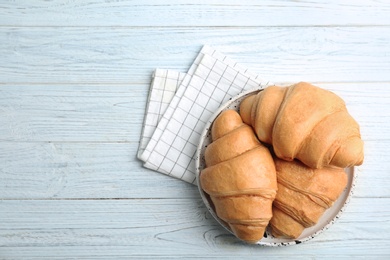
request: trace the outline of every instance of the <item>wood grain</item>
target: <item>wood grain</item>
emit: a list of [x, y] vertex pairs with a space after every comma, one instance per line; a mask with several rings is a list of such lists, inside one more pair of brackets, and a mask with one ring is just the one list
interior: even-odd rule
[[[308, 243], [283, 249], [277, 248], [264, 248], [257, 246], [248, 246], [238, 241], [213, 220], [199, 199], [141, 200], [79, 200], [43, 201], [39, 200], [29, 201], [0, 201], [0, 212], [4, 212], [0, 217], [0, 244], [2, 256], [13, 257], [30, 256], [55, 257], [59, 254], [64, 257], [126, 256], [141, 257], [170, 257], [174, 251], [175, 257], [200, 257], [224, 256], [228, 257], [232, 254], [251, 257], [260, 254], [264, 257], [289, 256], [299, 248], [300, 257], [309, 257], [321, 250], [328, 251], [327, 256], [358, 256], [364, 253], [364, 240], [369, 232], [373, 237], [381, 237], [371, 248], [376, 250], [371, 256], [381, 255], [377, 252], [387, 252], [388, 238], [382, 236], [390, 231], [390, 226], [384, 225], [381, 229], [375, 228], [389, 218], [389, 207], [380, 213], [374, 213], [377, 207], [390, 202], [388, 198], [373, 200], [362, 198], [355, 198], [349, 205], [338, 221], [325, 232]], [[346, 250], [357, 245], [357, 250]], [[44, 251], [48, 247], [53, 249], [50, 251]], [[11, 250], [17, 247], [24, 250]], [[11, 227], [4, 223], [13, 223]]]
[[0, 153], [1, 166], [0, 171], [2, 178], [0, 185], [0, 197], [5, 199], [40, 198], [49, 198], [54, 199], [73, 198], [77, 199], [82, 198], [165, 198], [200, 197], [194, 186], [141, 167], [141, 162], [136, 159], [136, 145], [127, 143], [90, 143], [86, 142], [76, 143], [35, 142], [31, 143], [21, 142], [2, 142], [3, 149]]
[[344, 1], [321, 1], [309, 2], [303, 1], [298, 4], [294, 1], [254, 1], [246, 0], [242, 1], [228, 0], [193, 1], [187, 0], [175, 1], [171, 0], [162, 2], [157, 0], [135, 1], [104, 1], [88, 0], [74, 1], [56, 0], [54, 1], [35, 1], [26, 3], [25, 1], [2, 1], [0, 6], [3, 10], [3, 14], [0, 18], [0, 24], [4, 26], [109, 26], [119, 27], [124, 26], [192, 26], [196, 27], [203, 26], [325, 26], [346, 26], [389, 25], [388, 12], [390, 8], [390, 3], [386, 1], [361, 1], [357, 2], [352, 0]]
[[133, 142], [139, 142], [149, 86], [136, 84], [122, 85], [41, 85], [5, 85], [0, 88], [0, 115], [2, 123], [0, 127], [0, 140], [17, 141], [87, 141], [120, 142], [124, 141]]
[[[366, 258], [389, 259], [390, 226], [389, 155], [390, 139], [390, 1], [252, 1], [248, 0], [172, 1], [143, 0], [103, 1], [92, 0], [12, 1], [7, 0], [0, 3], [0, 259], [189, 259], [193, 258], [234, 259], [282, 258], [293, 259]], [[348, 109], [360, 124], [366, 155], [364, 164], [355, 171], [358, 176], [351, 202], [338, 221], [325, 232], [310, 242], [286, 248], [269, 248], [246, 245], [238, 241], [214, 221], [202, 203], [197, 187], [143, 168], [136, 156], [152, 72], [158, 67], [186, 72], [203, 44], [209, 44], [269, 80], [282, 83], [308, 81], [336, 92], [346, 101]]]
[[151, 72], [157, 67], [186, 71], [201, 48], [205, 44], [212, 45], [220, 51], [258, 73], [265, 79], [273, 81], [310, 81], [339, 82], [362, 81], [367, 82], [390, 81], [390, 62], [386, 53], [390, 52], [390, 27], [252, 27], [236, 28], [224, 27], [209, 28], [154, 27], [142, 28], [115, 28], [94, 27], [90, 28], [48, 27], [0, 27], [0, 55], [4, 61], [0, 67], [0, 84], [11, 83], [18, 84], [22, 83], [49, 84], [69, 83], [78, 84], [90, 83], [101, 84], [125, 84], [134, 83], [149, 84]]
[[[18, 85], [7, 84], [0, 87], [0, 141], [15, 141], [88, 142], [129, 142], [138, 147], [146, 105], [149, 86], [145, 84], [112, 85], [80, 84], [29, 85], [30, 84]], [[390, 82], [374, 82], [360, 83], [356, 82], [342, 83], [334, 83], [314, 82], [319, 86], [335, 92], [344, 99], [350, 112], [360, 124], [364, 139], [371, 140], [375, 139], [378, 134], [389, 131], [388, 126], [382, 123], [390, 119], [390, 110], [385, 108], [390, 105]], [[385, 136], [384, 139], [388, 140], [390, 136]]]

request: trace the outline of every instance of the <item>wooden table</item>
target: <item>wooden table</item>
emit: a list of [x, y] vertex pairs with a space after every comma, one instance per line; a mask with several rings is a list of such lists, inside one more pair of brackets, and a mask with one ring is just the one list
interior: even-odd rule
[[[224, 0], [198, 1], [159, 1], [155, 0], [113, 1], [82, 0], [81, 1], [1, 1], [0, 6], [0, 259], [113, 258], [232, 258], [328, 258], [336, 256], [382, 258], [390, 257], [390, 158], [390, 1], [242, 1]], [[358, 179], [351, 202], [339, 220], [327, 231], [309, 242], [284, 248], [249, 246], [239, 242], [216, 223], [203, 205], [196, 187], [144, 168], [136, 158], [151, 76], [155, 68], [166, 68], [185, 72], [204, 43], [208, 44], [274, 82], [308, 81], [337, 93], [346, 101], [349, 111], [360, 124], [365, 146], [365, 163], [357, 169]]]

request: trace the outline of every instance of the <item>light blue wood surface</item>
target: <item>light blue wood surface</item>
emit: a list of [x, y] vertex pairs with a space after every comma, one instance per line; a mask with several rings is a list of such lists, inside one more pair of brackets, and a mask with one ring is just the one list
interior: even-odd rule
[[[366, 257], [374, 259], [388, 259], [390, 255], [390, 159], [390, 1], [235, 1], [231, 0], [195, 1], [108, 1], [86, 0], [22, 1], [0, 1], [0, 259], [42, 259], [73, 258], [77, 259], [162, 258], [294, 258]], [[285, 248], [249, 246], [239, 242], [216, 223], [203, 205], [196, 187], [144, 168], [136, 158], [151, 76], [154, 69], [163, 68], [186, 71], [204, 43], [210, 45], [270, 80], [277, 82], [309, 81], [339, 94], [346, 102], [349, 110], [360, 124], [365, 146], [365, 163], [357, 169], [358, 178], [354, 194], [346, 210], [330, 229], [309, 242]]]

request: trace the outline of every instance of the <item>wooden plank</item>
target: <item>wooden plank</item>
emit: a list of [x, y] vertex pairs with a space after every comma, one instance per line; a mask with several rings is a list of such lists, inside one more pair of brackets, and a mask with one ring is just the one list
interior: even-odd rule
[[[279, 1], [221, 0], [199, 1], [159, 1], [155, 0], [113, 1], [82, 0], [78, 1], [6, 1], [0, 2], [0, 259], [108, 259], [133, 258], [176, 259], [191, 258], [256, 259], [263, 257], [273, 259], [355, 257], [389, 259], [390, 219], [389, 169], [388, 156], [390, 121], [390, 60], [388, 56], [390, 49], [390, 2], [386, 1]], [[364, 165], [358, 168], [358, 177], [354, 195], [345, 213], [329, 230], [311, 242], [288, 248], [265, 248], [241, 244], [215, 223], [201, 202], [196, 187], [145, 169], [135, 158], [151, 72], [158, 67], [186, 71], [203, 44], [210, 44], [270, 80], [283, 82], [310, 81], [333, 89], [344, 97], [351, 112], [361, 125], [362, 134], [365, 141], [366, 157]]]
[[74, 1], [56, 0], [54, 1], [35, 1], [27, 3], [23, 1], [2, 1], [0, 8], [4, 11], [0, 17], [0, 24], [4, 26], [131, 26], [240, 26], [332, 26], [389, 25], [388, 12], [390, 5], [389, 1], [362, 1], [358, 3], [352, 0], [344, 1], [321, 1], [309, 2], [283, 1], [252, 1], [246, 0], [238, 2], [233, 0], [193, 1], [164, 1], [163, 5], [160, 1], [154, 0], [142, 1], [102, 1], [90, 0]]
[[257, 246], [249, 246], [237, 241], [232, 235], [216, 224], [199, 199], [139, 200], [80, 200], [42, 201], [38, 200], [16, 201], [0, 201], [0, 251], [2, 257], [39, 257], [44, 258], [67, 257], [157, 257], [233, 257], [243, 256], [252, 257], [280, 257], [295, 254], [299, 247], [299, 257], [311, 257], [319, 252], [326, 252], [328, 256], [360, 256], [366, 253], [365, 243], [369, 240], [374, 243], [370, 243], [371, 257], [382, 257], [390, 253], [388, 248], [390, 225], [382, 225], [389, 219], [390, 207], [382, 207], [390, 204], [389, 198], [373, 199], [355, 198], [349, 205], [338, 221], [325, 232], [310, 242], [286, 248], [265, 248]]
[[0, 27], [0, 54], [2, 58], [0, 64], [0, 84], [37, 83], [67, 83], [82, 84], [86, 83], [109, 84], [149, 83], [152, 71], [158, 67], [186, 71], [203, 45], [208, 44], [213, 46], [230, 57], [244, 64], [254, 71], [261, 73], [262, 77], [274, 81], [324, 81], [328, 82], [369, 81], [390, 81], [390, 59], [384, 54], [390, 52], [390, 27], [247, 27], [241, 28], [227, 27], [187, 28], [183, 27], [167, 28], [143, 28], [49, 27]]
[[[98, 199], [105, 198], [199, 198], [198, 189], [194, 186], [153, 171], [141, 167], [141, 162], [135, 159], [137, 145], [126, 143], [95, 143], [79, 142], [59, 143], [35, 142], [31, 143], [21, 142], [2, 142], [0, 152], [0, 199], [62, 199], [73, 198], [77, 199], [92, 198]], [[358, 168], [356, 172], [358, 176], [355, 189], [354, 197], [370, 197], [375, 198], [390, 197], [390, 181], [388, 177], [389, 169], [386, 156], [390, 140], [367, 140], [366, 145], [366, 155], [364, 165]]]
[[[7, 141], [34, 141], [73, 142], [77, 141], [86, 142], [130, 142], [137, 146], [139, 142], [149, 88], [149, 84], [107, 85], [58, 84], [48, 85], [41, 84], [37, 85], [9, 85], [0, 86], [0, 140]], [[390, 96], [389, 82], [345, 83], [334, 83], [314, 82], [319, 86], [333, 91], [344, 99], [350, 112], [360, 124], [364, 139], [378, 140], [377, 136], [383, 136], [382, 133], [390, 131], [390, 127], [388, 123], [390, 118], [389, 102]]]
[[0, 116], [2, 124], [0, 126], [0, 140], [25, 141], [73, 141], [92, 142], [96, 141], [111, 142], [139, 142], [149, 88], [145, 85], [49, 85], [26, 85], [12, 85], [0, 86]]
[[122, 143], [48, 143], [44, 142], [32, 143], [1, 142], [0, 155], [0, 171], [1, 175], [0, 188], [0, 199], [50, 198], [54, 199], [69, 198], [160, 198], [199, 197], [198, 191], [194, 186], [150, 170], [141, 167], [141, 162], [136, 159], [136, 144]]

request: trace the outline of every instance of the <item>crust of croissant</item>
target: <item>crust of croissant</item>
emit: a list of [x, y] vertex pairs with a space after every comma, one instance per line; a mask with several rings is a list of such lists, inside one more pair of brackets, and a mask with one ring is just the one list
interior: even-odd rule
[[229, 224], [229, 225], [231, 229], [237, 237], [242, 238], [246, 238], [242, 240], [244, 240], [248, 243], [252, 243], [253, 244], [257, 242], [263, 238], [263, 235], [265, 231], [267, 224], [261, 224], [257, 225], [251, 224], [253, 225], [237, 224]]
[[241, 102], [240, 107], [240, 114], [243, 120], [243, 122], [252, 126], [253, 126], [257, 136], [262, 142], [270, 144], [272, 143], [272, 130], [281, 104], [287, 91], [287, 88], [276, 86], [270, 86], [256, 94], [250, 96], [246, 98]]
[[264, 90], [264, 93], [259, 93], [257, 98], [255, 101], [258, 105], [254, 105], [251, 114], [252, 123], [250, 124], [253, 126], [258, 137], [263, 142], [271, 144], [273, 141], [273, 130], [275, 122], [277, 118], [278, 113], [282, 106], [281, 105], [283, 100], [287, 94], [289, 89], [281, 87], [275, 86], [271, 86]]
[[313, 201], [307, 196], [299, 192], [290, 189], [279, 183], [278, 184], [278, 191], [275, 199], [273, 205], [293, 218], [305, 227], [310, 227], [317, 223], [318, 220], [324, 212], [325, 208], [319, 205]]
[[[345, 104], [343, 100], [333, 93], [320, 88], [312, 87], [310, 84], [302, 82], [288, 88], [285, 98], [280, 107], [273, 129], [273, 140], [274, 150], [277, 156], [282, 159], [289, 160], [294, 159], [299, 148], [314, 126], [321, 122], [322, 119], [328, 115], [345, 108]], [[321, 99], [321, 103], [317, 101]]]
[[243, 153], [259, 146], [260, 144], [258, 140], [254, 134], [252, 128], [247, 125], [242, 123], [240, 126], [229, 132], [217, 139], [207, 146], [205, 153], [205, 161], [207, 167], [212, 166], [221, 162], [234, 158]]
[[290, 216], [279, 209], [275, 207], [273, 207], [273, 216], [271, 220], [270, 221], [271, 230], [273, 237], [277, 237], [298, 238], [302, 233], [305, 227], [303, 226]]
[[253, 94], [248, 96], [240, 102], [240, 116], [245, 124], [252, 125], [252, 120], [251, 116], [252, 106], [255, 106], [256, 104], [255, 100], [257, 95], [259, 94], [260, 92], [256, 95], [257, 94]]
[[[314, 168], [319, 168], [323, 165], [332, 165], [340, 167], [347, 167], [360, 164], [363, 159], [363, 141], [361, 140], [359, 127], [356, 121], [345, 110], [341, 110], [325, 117], [312, 130], [305, 141], [299, 149], [296, 157], [301, 159], [302, 162]], [[338, 154], [344, 156], [335, 156], [344, 143], [349, 147], [348, 151], [344, 151]], [[356, 144], [350, 143], [346, 140], [352, 139]], [[343, 128], [343, 132], [339, 130]], [[346, 153], [351, 150], [353, 152]], [[325, 135], [322, 133], [328, 133]], [[323, 149], [327, 147], [329, 149]]]
[[224, 116], [218, 116], [213, 123], [211, 129], [212, 140], [214, 141], [220, 138], [229, 133], [235, 129], [243, 125], [243, 122], [240, 116], [236, 111], [232, 110], [224, 110], [220, 115], [224, 114], [222, 115]]
[[296, 160], [289, 162], [275, 158], [274, 160], [277, 174], [278, 186], [281, 184], [286, 187], [307, 196], [317, 204], [325, 208], [329, 208], [340, 195], [346, 186], [348, 179], [346, 174], [342, 168], [332, 167], [328, 167], [317, 169], [309, 168], [302, 163]]
[[242, 102], [240, 108], [240, 114], [254, 129], [260, 140], [273, 145], [274, 152], [279, 158], [290, 161], [295, 158], [299, 159], [307, 165], [314, 168], [319, 168], [330, 165], [344, 168], [355, 165], [361, 165], [364, 159], [363, 142], [360, 137], [359, 127], [347, 111], [344, 101], [334, 93], [314, 86], [308, 83], [302, 82], [286, 88], [276, 87], [269, 87], [265, 90], [258, 93], [255, 97], [251, 96]]
[[363, 163], [364, 157], [363, 142], [360, 138], [360, 137], [355, 136], [351, 136], [340, 145], [333, 157], [330, 164], [339, 167], [351, 167], [355, 165], [360, 165]]
[[277, 186], [275, 179], [275, 168], [273, 159], [267, 148], [261, 145], [240, 155], [230, 160], [225, 161], [210, 167], [205, 168], [200, 176], [201, 185], [203, 190], [209, 194], [215, 196], [240, 195], [250, 195], [248, 194], [259, 195], [264, 197], [275, 198]]
[[257, 224], [260, 222], [266, 225], [272, 216], [272, 201], [268, 201], [271, 199], [258, 196], [229, 196], [227, 197], [211, 197], [216, 210], [217, 215], [223, 220], [228, 223], [241, 224]]
[[[206, 168], [201, 171], [200, 178], [200, 185], [205, 192], [209, 194], [215, 208], [216, 214], [231, 227], [232, 230], [237, 237], [250, 243], [258, 241], [263, 237], [264, 231], [272, 215], [272, 202], [276, 194], [277, 188], [275, 166], [271, 155], [268, 149], [263, 146], [257, 139], [251, 127], [242, 122], [236, 121], [237, 116], [241, 118], [237, 112], [228, 110], [221, 113], [212, 125], [212, 138], [214, 141], [207, 147], [205, 152]], [[229, 122], [230, 116], [234, 122]], [[224, 129], [226, 124], [229, 131]]]
[[343, 169], [334, 167], [328, 167], [321, 169], [313, 169], [296, 160], [289, 162], [280, 159], [274, 158], [278, 182], [278, 191], [273, 204], [273, 216], [270, 222], [273, 235], [295, 238], [299, 236], [304, 228], [312, 226], [316, 224], [327, 208], [328, 208], [339, 198], [347, 183], [347, 176]]

